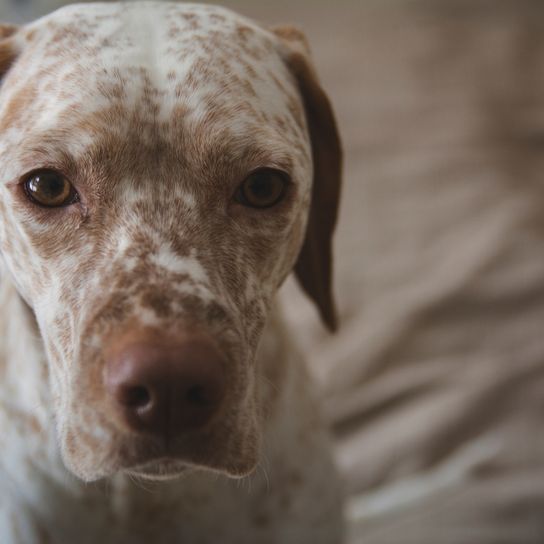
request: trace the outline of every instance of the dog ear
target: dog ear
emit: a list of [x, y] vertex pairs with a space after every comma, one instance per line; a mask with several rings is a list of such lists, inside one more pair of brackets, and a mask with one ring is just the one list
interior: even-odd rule
[[271, 29], [281, 40], [285, 47], [283, 54], [284, 60], [295, 78], [303, 100], [312, 149], [313, 171], [314, 169], [312, 197], [305, 239], [295, 267], [295, 272], [300, 285], [317, 306], [322, 320], [332, 332], [338, 327], [332, 291], [332, 236], [336, 224], [340, 193], [342, 166], [342, 153], [340, 137], [330, 101], [320, 85], [316, 74], [309, 59], [310, 54], [308, 44], [303, 34], [295, 28], [289, 26]]
[[0, 23], [0, 78], [6, 73], [15, 59], [18, 53], [18, 48], [16, 43], [14, 37], [19, 27], [15, 25]]

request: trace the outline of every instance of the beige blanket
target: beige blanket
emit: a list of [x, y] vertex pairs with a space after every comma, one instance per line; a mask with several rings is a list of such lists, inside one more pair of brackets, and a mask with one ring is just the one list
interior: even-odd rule
[[343, 323], [338, 336], [326, 337], [307, 305], [302, 306], [293, 286], [288, 286], [288, 316], [303, 332], [301, 339], [326, 392], [326, 410], [337, 436], [338, 457], [351, 498], [349, 505], [353, 544], [544, 544], [544, 192], [544, 2], [446, 2], [387, 2], [331, 8], [322, 4], [306, 21], [323, 79], [336, 105], [347, 152], [346, 183], [336, 248], [337, 266], [336, 287]]

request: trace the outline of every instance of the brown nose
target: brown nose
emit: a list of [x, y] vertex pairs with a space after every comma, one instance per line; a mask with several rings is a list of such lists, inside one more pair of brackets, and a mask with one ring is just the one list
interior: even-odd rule
[[203, 340], [188, 340], [175, 344], [168, 344], [164, 342], [136, 342], [117, 350], [115, 354], [105, 363], [104, 378], [106, 388], [128, 427], [137, 432], [158, 435], [166, 439], [171, 438], [183, 432], [203, 427], [217, 411], [224, 395], [224, 360], [211, 342]]

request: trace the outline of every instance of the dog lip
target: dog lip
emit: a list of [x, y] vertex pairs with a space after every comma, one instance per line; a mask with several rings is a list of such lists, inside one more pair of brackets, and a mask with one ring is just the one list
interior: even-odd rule
[[188, 464], [180, 459], [173, 457], [163, 456], [165, 457], [156, 457], [143, 463], [124, 468], [123, 472], [138, 477], [157, 479], [164, 479], [176, 477], [187, 471], [190, 467]]

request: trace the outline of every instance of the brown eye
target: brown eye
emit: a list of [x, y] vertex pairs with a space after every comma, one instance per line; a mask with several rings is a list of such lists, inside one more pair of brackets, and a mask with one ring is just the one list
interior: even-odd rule
[[70, 182], [63, 176], [59, 173], [52, 170], [41, 170], [33, 173], [25, 180], [23, 186], [26, 194], [31, 201], [38, 205], [46, 207], [60, 207], [69, 205], [77, 201], [78, 195]]
[[284, 197], [288, 183], [288, 177], [285, 173], [269, 168], [263, 168], [252, 173], [247, 177], [239, 188], [235, 198], [243, 205], [255, 208], [267, 208], [276, 204]]

